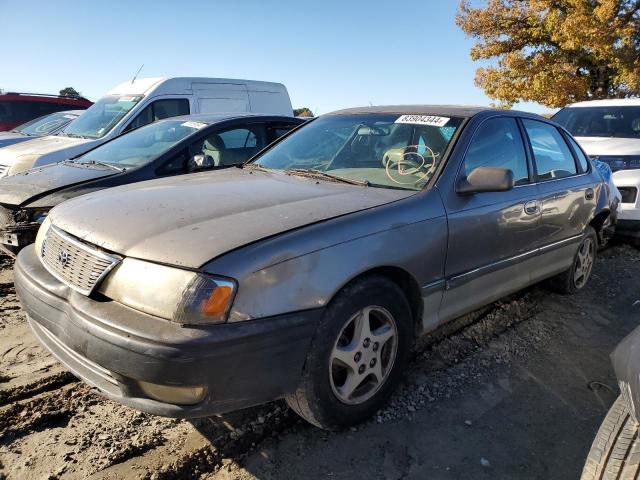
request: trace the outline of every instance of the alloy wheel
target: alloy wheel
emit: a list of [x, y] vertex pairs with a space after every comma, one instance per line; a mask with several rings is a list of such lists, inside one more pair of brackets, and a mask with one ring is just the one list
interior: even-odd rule
[[382, 386], [387, 379], [393, 367], [397, 352], [398, 334], [396, 323], [390, 312], [379, 306], [370, 306], [360, 310], [348, 320], [338, 336], [329, 359], [329, 369], [330, 383], [334, 394], [341, 402], [351, 405], [360, 404], [371, 398]]
[[577, 254], [574, 272], [574, 285], [579, 289], [585, 285], [591, 272], [593, 266], [595, 254], [595, 247], [593, 239], [588, 236], [581, 245]]

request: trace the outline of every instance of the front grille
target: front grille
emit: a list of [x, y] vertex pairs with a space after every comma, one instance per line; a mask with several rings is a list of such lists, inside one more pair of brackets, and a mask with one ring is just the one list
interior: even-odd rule
[[120, 259], [106, 254], [74, 238], [55, 227], [51, 225], [46, 234], [39, 254], [44, 265], [54, 276], [72, 288], [85, 295], [89, 295], [107, 273], [115, 267]]
[[1, 178], [7, 174], [9, 169], [9, 166], [4, 165], [0, 164], [0, 178]]
[[618, 187], [622, 197], [622, 203], [628, 203], [635, 204], [637, 199], [638, 189], [635, 187]]

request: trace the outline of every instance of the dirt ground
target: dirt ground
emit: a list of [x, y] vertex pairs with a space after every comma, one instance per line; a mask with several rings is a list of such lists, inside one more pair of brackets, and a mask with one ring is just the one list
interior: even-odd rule
[[513, 478], [570, 479], [579, 477], [586, 454], [598, 427], [618, 391], [608, 356], [615, 345], [640, 322], [640, 251], [622, 244], [603, 251], [587, 289], [572, 297], [559, 296], [537, 286], [456, 321], [446, 329], [420, 342], [402, 385], [389, 406], [368, 423], [339, 434], [321, 431], [296, 418], [281, 401], [233, 414], [188, 422], [145, 415], [102, 398], [69, 374], [37, 344], [25, 320], [13, 290], [11, 261], [0, 256], [0, 479], [121, 479], [128, 478], [279, 479], [304, 478], [401, 479]]

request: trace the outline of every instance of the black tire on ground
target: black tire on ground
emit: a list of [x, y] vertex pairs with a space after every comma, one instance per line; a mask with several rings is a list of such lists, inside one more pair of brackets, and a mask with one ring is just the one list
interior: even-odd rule
[[[362, 422], [371, 416], [387, 402], [405, 368], [414, 339], [414, 324], [409, 304], [401, 289], [395, 283], [380, 275], [372, 275], [354, 281], [339, 292], [329, 305], [318, 328], [309, 350], [301, 378], [297, 390], [285, 398], [289, 406], [299, 415], [314, 425], [327, 430], [339, 430]], [[385, 379], [372, 397], [357, 404], [346, 404], [339, 399], [331, 384], [330, 377], [330, 359], [337, 341], [343, 329], [360, 310], [371, 306], [382, 307], [392, 315], [397, 330], [396, 356]]]
[[638, 426], [630, 415], [627, 405], [622, 396], [619, 396], [609, 411], [597, 433], [590, 450], [582, 473], [581, 480], [627, 480], [640, 478], [640, 440], [638, 436]]
[[597, 257], [597, 250], [598, 240], [596, 232], [593, 227], [588, 226], [585, 231], [583, 237], [573, 260], [571, 267], [567, 270], [547, 280], [548, 287], [552, 290], [562, 294], [572, 294], [582, 289], [588, 281], [591, 272], [590, 270], [586, 281], [581, 285], [576, 285], [575, 278], [576, 269], [579, 265], [579, 253], [586, 241], [591, 241], [593, 245], [593, 257], [592, 261], [594, 265]]

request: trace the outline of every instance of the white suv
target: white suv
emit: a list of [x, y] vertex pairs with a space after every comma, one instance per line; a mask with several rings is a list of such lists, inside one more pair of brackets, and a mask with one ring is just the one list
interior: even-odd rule
[[618, 222], [616, 228], [616, 233], [640, 240], [640, 197], [638, 193], [640, 189], [640, 99], [615, 99], [580, 102], [567, 106], [554, 115], [553, 120], [568, 129], [590, 157], [607, 163], [613, 171], [613, 182], [621, 193], [622, 199], [618, 209]]

